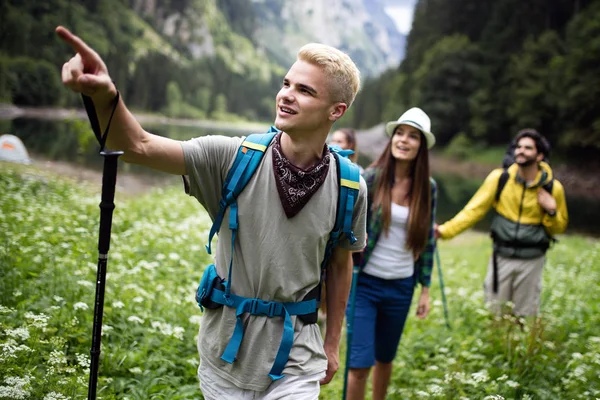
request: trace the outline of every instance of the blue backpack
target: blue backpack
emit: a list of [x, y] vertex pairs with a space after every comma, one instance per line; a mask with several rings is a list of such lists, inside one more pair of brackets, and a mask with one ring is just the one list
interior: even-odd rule
[[230, 261], [227, 280], [218, 275], [214, 264], [209, 265], [205, 270], [196, 294], [196, 300], [200, 308], [216, 309], [224, 305], [236, 309], [236, 324], [234, 331], [221, 359], [231, 364], [235, 361], [244, 333], [242, 315], [246, 314], [270, 317], [280, 317], [284, 319], [284, 328], [281, 343], [269, 376], [274, 381], [283, 377], [283, 370], [288, 359], [293, 342], [294, 331], [290, 315], [297, 315], [305, 323], [317, 323], [317, 310], [320, 304], [322, 282], [325, 278], [326, 268], [332, 253], [343, 233], [352, 244], [357, 240], [351, 230], [354, 205], [358, 196], [360, 175], [358, 167], [346, 158], [353, 151], [345, 151], [336, 146], [330, 146], [338, 165], [339, 195], [336, 217], [333, 229], [330, 234], [321, 266], [321, 275], [319, 284], [301, 302], [277, 302], [239, 296], [231, 293], [232, 265], [235, 239], [238, 227], [238, 209], [237, 198], [251, 178], [259, 165], [268, 146], [279, 131], [272, 126], [266, 134], [250, 134], [240, 146], [233, 164], [229, 171], [223, 186], [219, 211], [212, 225], [206, 249], [211, 255], [211, 240], [221, 227], [226, 209], [230, 208], [229, 227], [232, 232], [232, 257]]

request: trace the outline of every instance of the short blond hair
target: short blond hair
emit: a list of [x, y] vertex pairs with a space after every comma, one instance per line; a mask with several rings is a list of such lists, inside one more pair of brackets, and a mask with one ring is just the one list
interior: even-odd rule
[[350, 107], [353, 102], [360, 87], [360, 72], [355, 64], [349, 56], [343, 52], [331, 46], [318, 43], [310, 43], [302, 47], [298, 52], [297, 56], [298, 60], [304, 61], [322, 68], [325, 72], [331, 83], [329, 86], [332, 100], [342, 102]]

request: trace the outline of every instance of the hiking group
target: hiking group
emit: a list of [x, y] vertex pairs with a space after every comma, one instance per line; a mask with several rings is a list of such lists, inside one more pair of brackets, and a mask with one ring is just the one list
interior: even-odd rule
[[[213, 263], [206, 268], [195, 296], [204, 313], [198, 339], [200, 388], [205, 399], [318, 399], [321, 385], [329, 383], [339, 367], [339, 350], [345, 313], [353, 322], [354, 332], [348, 344], [348, 398], [364, 399], [367, 379], [373, 366], [373, 399], [385, 398], [397, 349], [417, 284], [421, 286], [415, 314], [424, 319], [430, 311], [429, 288], [437, 237], [448, 239], [474, 224], [491, 206], [497, 211], [492, 226], [494, 249], [486, 286], [490, 301], [513, 301], [516, 315], [533, 315], [537, 311], [544, 255], [554, 236], [564, 230], [568, 220], [563, 189], [544, 160], [550, 148], [538, 132], [519, 133], [514, 153], [515, 163], [508, 168], [493, 171], [463, 211], [444, 225], [435, 225], [437, 185], [430, 175], [428, 150], [436, 143], [428, 115], [419, 108], [412, 108], [385, 126], [389, 141], [380, 156], [364, 172], [347, 158], [356, 142], [354, 132], [336, 132], [335, 147], [325, 144], [332, 126], [351, 107], [360, 85], [360, 71], [347, 55], [333, 47], [313, 43], [301, 47], [277, 94], [275, 124], [267, 133], [238, 138], [210, 135], [181, 142], [145, 132], [124, 104], [100, 55], [62, 26], [55, 31], [77, 54], [62, 67], [62, 83], [91, 102], [110, 148], [123, 151], [123, 160], [186, 178], [186, 193], [197, 199], [213, 220], [207, 248], [210, 255], [212, 236], [219, 234]], [[317, 324], [320, 301], [326, 302], [326, 322], [324, 339]], [[360, 269], [349, 306], [353, 265]], [[496, 195], [500, 179], [506, 182]], [[328, 295], [320, 298], [324, 286]]]

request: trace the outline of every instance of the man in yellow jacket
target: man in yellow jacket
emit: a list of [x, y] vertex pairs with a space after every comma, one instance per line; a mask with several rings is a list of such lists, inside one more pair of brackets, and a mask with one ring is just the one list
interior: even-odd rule
[[444, 239], [452, 238], [472, 226], [484, 217], [492, 206], [495, 211], [491, 226], [491, 235], [494, 242], [493, 253], [490, 259], [485, 285], [486, 298], [495, 313], [502, 311], [502, 305], [509, 301], [514, 304], [513, 313], [519, 316], [534, 316], [538, 313], [545, 254], [551, 243], [554, 235], [564, 232], [568, 222], [568, 215], [563, 185], [554, 178], [548, 162], [542, 161], [549, 156], [549, 146], [547, 140], [534, 129], [524, 129], [518, 133], [515, 139], [514, 163], [506, 169], [496, 169], [489, 174], [482, 185], [468, 203], [454, 218], [443, 224], [436, 227], [436, 237]]

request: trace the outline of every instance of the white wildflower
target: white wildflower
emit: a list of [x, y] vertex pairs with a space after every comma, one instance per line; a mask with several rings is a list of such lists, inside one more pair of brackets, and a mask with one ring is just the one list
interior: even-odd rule
[[101, 336], [107, 335], [112, 331], [114, 330], [113, 326], [109, 325], [104, 325], [103, 323], [102, 328]]
[[2, 305], [0, 305], [0, 314], [7, 314], [15, 312], [16, 310], [12, 308], [6, 307]]
[[177, 338], [175, 339], [183, 340], [183, 334], [185, 333], [185, 329], [183, 327], [175, 326], [173, 329], [173, 337]]
[[22, 294], [23, 293], [19, 290], [15, 290], [14, 292], [13, 290], [13, 297], [15, 297], [16, 298], [21, 296]]
[[132, 301], [135, 303], [142, 303], [144, 302], [144, 298], [140, 296], [137, 296], [132, 299]]
[[28, 375], [22, 378], [16, 377], [6, 377], [3, 382], [8, 386], [0, 386], [0, 398], [7, 398], [15, 400], [28, 399], [30, 394], [29, 387], [31, 379]]
[[202, 320], [202, 316], [200, 315], [194, 315], [190, 316], [189, 319], [188, 319], [190, 323], [196, 325], [200, 325]]
[[480, 382], [485, 382], [489, 380], [489, 376], [487, 371], [485, 370], [480, 371], [475, 373], [472, 373], [471, 376], [475, 382], [482, 383]]
[[89, 307], [86, 303], [82, 302], [78, 302], [74, 304], [73, 307], [74, 310], [88, 310], [89, 308]]
[[80, 366], [84, 368], [89, 368], [91, 363], [90, 356], [86, 354], [81, 353], [77, 353], [76, 356], [77, 362], [79, 365]]
[[153, 321], [151, 324], [152, 328], [157, 331], [166, 336], [172, 336], [178, 339], [182, 340], [185, 329], [181, 327], [174, 327], [170, 324], [157, 321]]
[[171, 252], [170, 254], [169, 252], [168, 258], [171, 260], [176, 261], [180, 259], [180, 258], [179, 254]]
[[6, 330], [6, 334], [10, 337], [19, 338], [24, 341], [28, 339], [31, 336], [27, 327], [18, 327], [20, 328]]
[[549, 341], [544, 341], [543, 343], [544, 347], [545, 347], [551, 350], [555, 349], [555, 344], [553, 342]]
[[62, 394], [55, 392], [50, 392], [42, 399], [45, 400], [69, 400], [70, 398], [71, 397], [67, 397]]
[[84, 280], [80, 280], [76, 282], [79, 285], [85, 287], [93, 287], [94, 285], [95, 284], [90, 281]]
[[115, 301], [112, 303], [112, 307], [115, 308], [120, 309], [124, 307], [124, 303], [120, 301]]
[[508, 376], [505, 374], [503, 374], [503, 375], [495, 379], [498, 381], [504, 381], [508, 379]]
[[516, 388], [520, 386], [521, 385], [517, 382], [510, 380], [505, 381], [506, 385], [512, 388]]
[[142, 372], [143, 372], [141, 368], [137, 367], [132, 367], [134, 368], [130, 368], [129, 371], [134, 374], [142, 374]]
[[435, 396], [439, 396], [443, 394], [443, 389], [441, 386], [434, 384], [428, 386], [428, 390], [431, 394]]
[[25, 314], [25, 318], [29, 320], [32, 320], [32, 325], [39, 328], [43, 328], [47, 326], [47, 323], [50, 317], [44, 314], [35, 314], [31, 312], [26, 312]]
[[420, 398], [426, 397], [430, 397], [430, 394], [427, 392], [420, 390], [418, 390], [415, 394]]
[[141, 318], [137, 316], [131, 316], [126, 319], [130, 322], [134, 322], [139, 324], [143, 324], [144, 322], [145, 321]]
[[65, 354], [61, 351], [57, 350], [53, 350], [50, 354], [48, 361], [49, 364], [55, 366], [60, 365], [64, 365], [68, 362], [67, 361]]
[[0, 343], [0, 361], [5, 361], [9, 359], [14, 359], [18, 358], [20, 352], [32, 352], [32, 349], [25, 345], [19, 345], [14, 339], [10, 338], [4, 343]]

